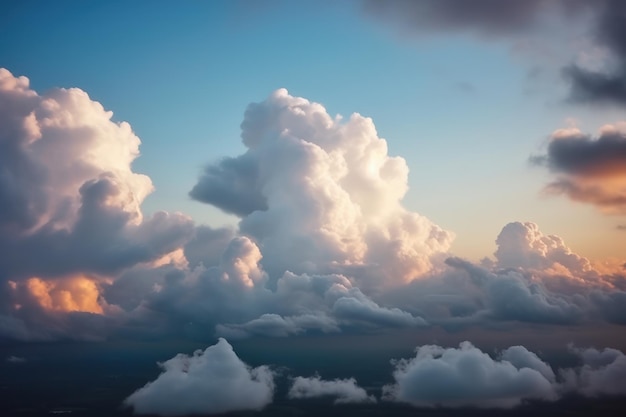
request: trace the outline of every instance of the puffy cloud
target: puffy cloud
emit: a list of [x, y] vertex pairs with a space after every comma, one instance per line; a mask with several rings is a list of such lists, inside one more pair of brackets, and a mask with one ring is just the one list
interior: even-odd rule
[[6, 358], [6, 362], [17, 364], [26, 362], [26, 359], [23, 357], [13, 356], [13, 355]]
[[431, 269], [433, 256], [443, 253], [449, 248], [453, 236], [419, 214], [406, 210], [400, 203], [407, 190], [408, 169], [403, 158], [388, 156], [386, 141], [378, 136], [372, 120], [355, 113], [345, 122], [339, 116], [332, 118], [320, 104], [289, 95], [285, 89], [279, 89], [263, 102], [251, 104], [245, 112], [241, 136], [247, 149], [244, 154], [209, 165], [189, 195], [242, 217], [239, 225], [240, 233], [252, 238], [263, 251], [263, 267], [274, 281], [285, 272], [323, 274], [353, 271], [360, 267], [368, 267], [368, 274], [349, 274], [371, 285], [379, 286], [409, 281]]
[[293, 381], [288, 393], [288, 398], [297, 399], [324, 397], [335, 397], [334, 404], [351, 403], [359, 403], [376, 402], [375, 397], [367, 394], [365, 390], [359, 386], [354, 378], [344, 379], [322, 380], [320, 376], [308, 377], [297, 376]]
[[531, 161], [538, 164], [547, 166], [557, 176], [556, 180], [549, 184], [546, 189], [549, 193], [564, 194], [573, 200], [595, 205], [605, 212], [619, 214], [626, 214], [626, 130], [624, 122], [613, 125], [603, 126], [598, 136], [594, 137], [584, 134], [577, 129], [565, 129], [556, 131], [552, 136], [545, 155], [531, 157]]
[[215, 414], [241, 410], [260, 410], [272, 402], [274, 390], [274, 377], [272, 371], [266, 366], [251, 368], [239, 359], [232, 347], [225, 339], [219, 339], [218, 343], [202, 351], [198, 350], [191, 356], [179, 354], [159, 365], [164, 370], [154, 381], [150, 382], [130, 395], [124, 403], [133, 408], [136, 414], [154, 414], [168, 416], [195, 414]]
[[[7, 326], [0, 326], [1, 333], [28, 339], [43, 334], [62, 334], [71, 329], [70, 323], [85, 315], [78, 314], [71, 318], [58, 313], [76, 312], [103, 313], [99, 284], [125, 269], [143, 262], [151, 262], [179, 248], [193, 232], [193, 222], [185, 215], [159, 212], [148, 218], [143, 217], [139, 206], [154, 187], [148, 177], [132, 171], [131, 164], [138, 155], [140, 141], [128, 123], [111, 121], [112, 113], [79, 89], [53, 89], [41, 95], [31, 89], [27, 77], [15, 77], [5, 69], [0, 69], [0, 226], [0, 301], [0, 316]], [[46, 312], [53, 312], [57, 322], [56, 330], [34, 328], [46, 321], [36, 319]]]
[[553, 235], [544, 235], [536, 224], [529, 222], [512, 222], [503, 227], [496, 240], [497, 249], [495, 253], [498, 268], [516, 268], [540, 270], [554, 269], [556, 263], [574, 273], [583, 273], [591, 269], [590, 261], [574, 253], [570, 249], [560, 237]]
[[623, 382], [626, 380], [626, 356], [620, 351], [615, 349], [607, 348], [601, 351], [594, 348], [582, 349], [572, 348], [572, 351], [578, 355], [583, 362], [582, 368], [574, 369], [566, 369], [561, 371], [561, 375], [565, 380], [564, 385], [571, 390], [576, 390], [587, 396], [614, 395], [622, 395], [626, 394], [626, 387]]
[[566, 295], [547, 290], [541, 281], [535, 280], [519, 272], [510, 270], [497, 273], [492, 272], [457, 258], [450, 258], [446, 262], [451, 266], [465, 272], [468, 276], [484, 293], [487, 317], [502, 320], [512, 320], [529, 322], [561, 324], [578, 322], [583, 318], [583, 310]]
[[395, 383], [384, 387], [384, 398], [391, 400], [405, 402], [418, 406], [436, 406], [455, 407], [472, 406], [484, 408], [510, 408], [530, 399], [557, 400], [557, 394], [553, 385], [553, 373], [548, 372], [549, 366], [537, 358], [537, 356], [522, 347], [509, 348], [500, 359], [494, 359], [468, 342], [464, 342], [457, 348], [445, 348], [434, 345], [427, 345], [418, 347], [415, 358], [396, 360], [394, 374]]

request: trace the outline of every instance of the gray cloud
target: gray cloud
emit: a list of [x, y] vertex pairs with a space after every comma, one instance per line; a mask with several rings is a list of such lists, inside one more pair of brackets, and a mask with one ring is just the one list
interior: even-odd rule
[[513, 363], [505, 359], [494, 359], [468, 342], [464, 342], [457, 348], [445, 348], [434, 345], [425, 345], [416, 349], [416, 357], [409, 359], [402, 359], [395, 362], [394, 384], [385, 386], [383, 391], [385, 399], [409, 403], [416, 406], [434, 406], [457, 407], [471, 406], [485, 408], [511, 408], [529, 399], [554, 400], [558, 398], [553, 382], [545, 376], [549, 367], [532, 353], [522, 347], [512, 348], [512, 352], [505, 351], [503, 355], [515, 359]]
[[259, 189], [259, 170], [258, 163], [251, 154], [245, 154], [236, 158], [225, 158], [216, 164], [208, 165], [200, 178], [189, 194], [195, 200], [213, 205], [228, 213], [243, 217], [249, 215], [256, 210], [268, 210], [266, 198]]
[[156, 379], [133, 393], [124, 401], [125, 405], [132, 407], [137, 414], [154, 414], [166, 416], [173, 416], [195, 414], [216, 414], [240, 410], [260, 410], [272, 402], [274, 390], [274, 377], [272, 371], [266, 366], [251, 368], [241, 361], [227, 341], [221, 338], [218, 343], [202, 351], [197, 351], [191, 356], [180, 354], [160, 364], [163, 371]]
[[615, 63], [612, 67], [601, 70], [587, 70], [575, 64], [564, 69], [564, 76], [571, 84], [571, 99], [576, 102], [589, 103], [604, 103], [626, 105], [626, 4], [618, 0], [593, 1], [594, 7], [598, 8], [598, 17], [594, 24], [593, 30], [596, 44], [612, 53]]
[[606, 130], [597, 137], [592, 137], [573, 130], [569, 135], [563, 134], [550, 140], [546, 154], [530, 159], [536, 163], [547, 166], [553, 172], [585, 177], [609, 177], [617, 175], [626, 175], [626, 134], [618, 130]]
[[626, 136], [622, 125], [616, 126], [604, 126], [597, 137], [582, 134], [578, 129], [567, 129], [556, 131], [549, 142], [547, 151], [544, 155], [534, 156], [530, 159], [533, 164], [545, 166], [558, 177], [546, 187], [546, 191], [557, 194], [563, 194], [576, 201], [592, 204], [609, 213], [616, 214], [626, 214], [626, 193], [623, 188], [626, 183]]
[[561, 376], [564, 380], [564, 385], [567, 389], [577, 391], [586, 396], [595, 397], [603, 395], [622, 395], [626, 394], [626, 387], [623, 382], [626, 377], [626, 356], [619, 350], [607, 348], [601, 351], [594, 348], [582, 349], [572, 348], [572, 351], [578, 355], [583, 362], [582, 367], [575, 369], [569, 369], [561, 370]]
[[323, 380], [318, 376], [308, 377], [297, 376], [293, 381], [288, 393], [288, 398], [295, 399], [299, 399], [323, 397], [335, 397], [334, 404], [359, 403], [369, 403], [376, 402], [375, 396], [369, 396], [364, 389], [357, 385], [357, 381], [353, 378], [345, 379]]
[[[366, 15], [388, 24], [401, 32], [410, 34], [467, 32], [478, 35], [482, 39], [506, 40], [515, 44], [519, 42], [524, 43], [531, 34], [538, 36], [543, 44], [557, 41], [549, 29], [559, 23], [563, 32], [571, 32], [571, 40], [584, 35], [595, 47], [609, 52], [614, 62], [611, 66], [597, 58], [585, 63], [570, 63], [562, 67], [562, 76], [570, 85], [569, 99], [575, 103], [608, 104], [626, 105], [626, 23], [626, 7], [621, 0], [515, 0], [508, 1], [482, 0], [469, 2], [461, 0], [389, 0], [363, 0], [362, 5]], [[577, 56], [571, 56], [569, 61], [576, 61]], [[558, 46], [563, 50], [563, 42]]]
[[[504, 2], [497, 0], [480, 0], [469, 2], [461, 0], [420, 0], [416, 1], [406, 0], [365, 0], [362, 5], [366, 13], [378, 19], [386, 20], [391, 23], [397, 24], [409, 31], [469, 31], [496, 36], [506, 36], [530, 29], [534, 26], [542, 13], [546, 11], [553, 11], [550, 7], [555, 3], [547, 0], [509, 1]], [[574, 7], [580, 2], [573, 1], [570, 6], [563, 2], [558, 2], [560, 6], [569, 8]]]

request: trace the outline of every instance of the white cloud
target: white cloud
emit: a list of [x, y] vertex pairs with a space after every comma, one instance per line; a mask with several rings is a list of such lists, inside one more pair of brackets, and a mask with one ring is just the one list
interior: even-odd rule
[[78, 338], [84, 337], [70, 322], [94, 321], [85, 315], [75, 314], [70, 318], [68, 312], [86, 312], [101, 314], [112, 309], [99, 296], [99, 283], [114, 277], [126, 268], [145, 262], [152, 262], [175, 250], [188, 239], [193, 230], [193, 222], [185, 215], [159, 212], [145, 219], [139, 206], [154, 187], [149, 177], [132, 171], [132, 164], [139, 154], [140, 141], [127, 122], [113, 122], [111, 113], [80, 89], [52, 89], [41, 95], [31, 89], [27, 77], [15, 77], [7, 69], [0, 69], [0, 167], [0, 250], [4, 254], [0, 259], [0, 301], [7, 306], [7, 314], [18, 320], [2, 319], [6, 326], [0, 326], [0, 332], [25, 339], [46, 339], [60, 336]]
[[[432, 270], [432, 256], [448, 251], [453, 236], [422, 216], [403, 207], [401, 201], [407, 190], [408, 168], [403, 158], [387, 156], [387, 142], [378, 136], [372, 120], [355, 113], [346, 121], [331, 117], [322, 105], [289, 95], [285, 89], [279, 89], [263, 102], [251, 104], [247, 109], [242, 126], [242, 139], [248, 151], [237, 157], [224, 159], [217, 164], [209, 166], [192, 191], [191, 196], [243, 217], [239, 225], [241, 233], [252, 237], [262, 249], [264, 268], [275, 281], [286, 271], [315, 274], [346, 273], [353, 276], [363, 284], [378, 286], [407, 282]], [[360, 267], [366, 267], [367, 273], [351, 274]]]
[[26, 358], [12, 355], [12, 356], [7, 357], [6, 360], [7, 362], [17, 364], [26, 362]]
[[556, 400], [557, 396], [552, 381], [545, 377], [547, 364], [542, 365], [536, 356], [524, 349], [514, 349], [504, 355], [515, 358], [514, 363], [501, 359], [494, 359], [468, 342], [464, 342], [457, 348], [445, 348], [434, 345], [427, 345], [419, 347], [414, 358], [395, 361], [394, 384], [385, 386], [383, 390], [385, 399], [409, 403], [418, 406], [438, 406], [455, 407], [472, 406], [484, 408], [510, 408], [530, 399]]
[[133, 407], [135, 414], [154, 414], [166, 416], [173, 416], [193, 414], [214, 414], [240, 410], [260, 410], [272, 401], [274, 390], [273, 372], [266, 366], [251, 368], [239, 359], [226, 339], [220, 339], [217, 344], [209, 347], [204, 351], [197, 351], [191, 356], [180, 354], [159, 365], [164, 370], [156, 379], [133, 393], [125, 401], [126, 405]]
[[288, 397], [292, 399], [298, 399], [324, 397], [335, 397], [334, 404], [353, 403], [371, 403], [376, 402], [375, 397], [367, 394], [365, 390], [359, 386], [354, 378], [345, 379], [323, 380], [318, 376], [310, 377], [305, 377], [297, 376], [293, 381], [288, 393]]

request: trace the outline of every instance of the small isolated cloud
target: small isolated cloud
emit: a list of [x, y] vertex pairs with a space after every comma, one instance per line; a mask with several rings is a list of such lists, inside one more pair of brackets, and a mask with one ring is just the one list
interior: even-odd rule
[[6, 358], [6, 361], [10, 363], [16, 363], [14, 364], [22, 363], [26, 362], [26, 359], [22, 357], [14, 356], [13, 355]]
[[531, 163], [547, 167], [557, 178], [546, 187], [546, 192], [553, 194], [563, 194], [575, 201], [591, 204], [608, 213], [615, 214], [626, 214], [626, 130], [624, 122], [613, 125], [607, 125], [602, 127], [598, 136], [594, 137], [584, 134], [576, 128], [558, 130], [552, 134], [546, 154], [531, 157]]
[[226, 339], [219, 339], [218, 343], [202, 351], [198, 350], [191, 356], [179, 354], [159, 365], [164, 370], [154, 381], [150, 382], [129, 396], [123, 403], [133, 408], [136, 414], [155, 414], [165, 416], [176, 416], [194, 414], [214, 414], [240, 410], [260, 410], [272, 402], [274, 390], [273, 372], [266, 366], [251, 368], [239, 359]]
[[514, 347], [504, 351], [500, 358], [494, 359], [468, 342], [462, 342], [458, 348], [445, 348], [434, 345], [427, 345], [418, 347], [415, 358], [396, 360], [393, 375], [396, 383], [383, 387], [383, 398], [394, 401], [405, 402], [417, 406], [434, 407], [432, 406], [458, 407], [471, 406], [483, 408], [511, 408], [520, 404], [525, 400], [556, 400], [557, 396], [553, 382], [553, 374], [548, 370], [549, 366], [543, 362], [534, 354], [522, 347]]
[[331, 333], [340, 331], [338, 324], [332, 317], [320, 314], [307, 314], [296, 316], [282, 316], [275, 314], [263, 314], [262, 316], [242, 324], [234, 324], [216, 325], [216, 335], [230, 338], [239, 339], [257, 335], [276, 337], [285, 337], [302, 333], [309, 330], [319, 330], [325, 333]]
[[571, 350], [579, 356], [583, 362], [582, 368], [561, 370], [561, 376], [565, 380], [564, 385], [567, 389], [577, 391], [586, 396], [593, 397], [604, 395], [622, 395], [626, 394], [626, 356], [620, 351], [615, 349], [607, 348], [601, 351], [594, 348], [583, 349], [571, 348]]
[[376, 402], [375, 397], [368, 394], [362, 387], [358, 386], [354, 378], [345, 379], [323, 380], [319, 376], [307, 377], [297, 376], [293, 381], [288, 393], [288, 398], [293, 399], [301, 399], [323, 397], [335, 397], [334, 404], [355, 403], [371, 403]]
[[621, 224], [616, 226], [616, 230], [621, 231], [626, 231], [626, 225]]

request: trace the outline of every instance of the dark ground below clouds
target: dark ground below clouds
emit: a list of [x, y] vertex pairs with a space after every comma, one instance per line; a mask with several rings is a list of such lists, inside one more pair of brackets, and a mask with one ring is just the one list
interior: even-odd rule
[[[205, 349], [211, 342], [170, 341], [162, 342], [49, 343], [33, 344], [0, 344], [0, 416], [37, 417], [41, 416], [96, 417], [131, 416], [132, 411], [121, 407], [122, 401], [133, 392], [158, 376], [160, 371], [155, 362], [167, 360], [178, 353], [190, 354], [196, 349]], [[285, 339], [261, 339], [232, 342], [235, 351], [242, 360], [251, 365], [272, 364], [279, 373], [274, 402], [261, 412], [242, 412], [226, 414], [230, 416], [282, 417], [333, 416], [512, 416], [626, 416], [626, 398], [587, 399], [575, 396], [552, 403], [539, 403], [527, 404], [512, 410], [446, 409], [432, 409], [418, 408], [386, 402], [358, 405], [333, 405], [330, 399], [308, 400], [289, 400], [285, 398], [291, 376], [310, 376], [318, 372], [323, 379], [355, 377], [359, 384], [379, 398], [381, 385], [392, 382], [390, 358], [412, 357], [415, 342], [414, 338], [391, 337], [384, 335], [354, 336], [347, 335], [339, 337], [300, 337]], [[537, 352], [555, 368], [575, 365], [576, 356], [565, 354], [565, 340], [559, 350], [547, 348]], [[25, 358], [24, 363], [11, 363], [5, 360], [10, 356]], [[477, 343], [485, 352], [493, 353], [488, 348]], [[436, 343], [431, 338], [420, 343]], [[449, 346], [455, 343], [438, 342]]]

